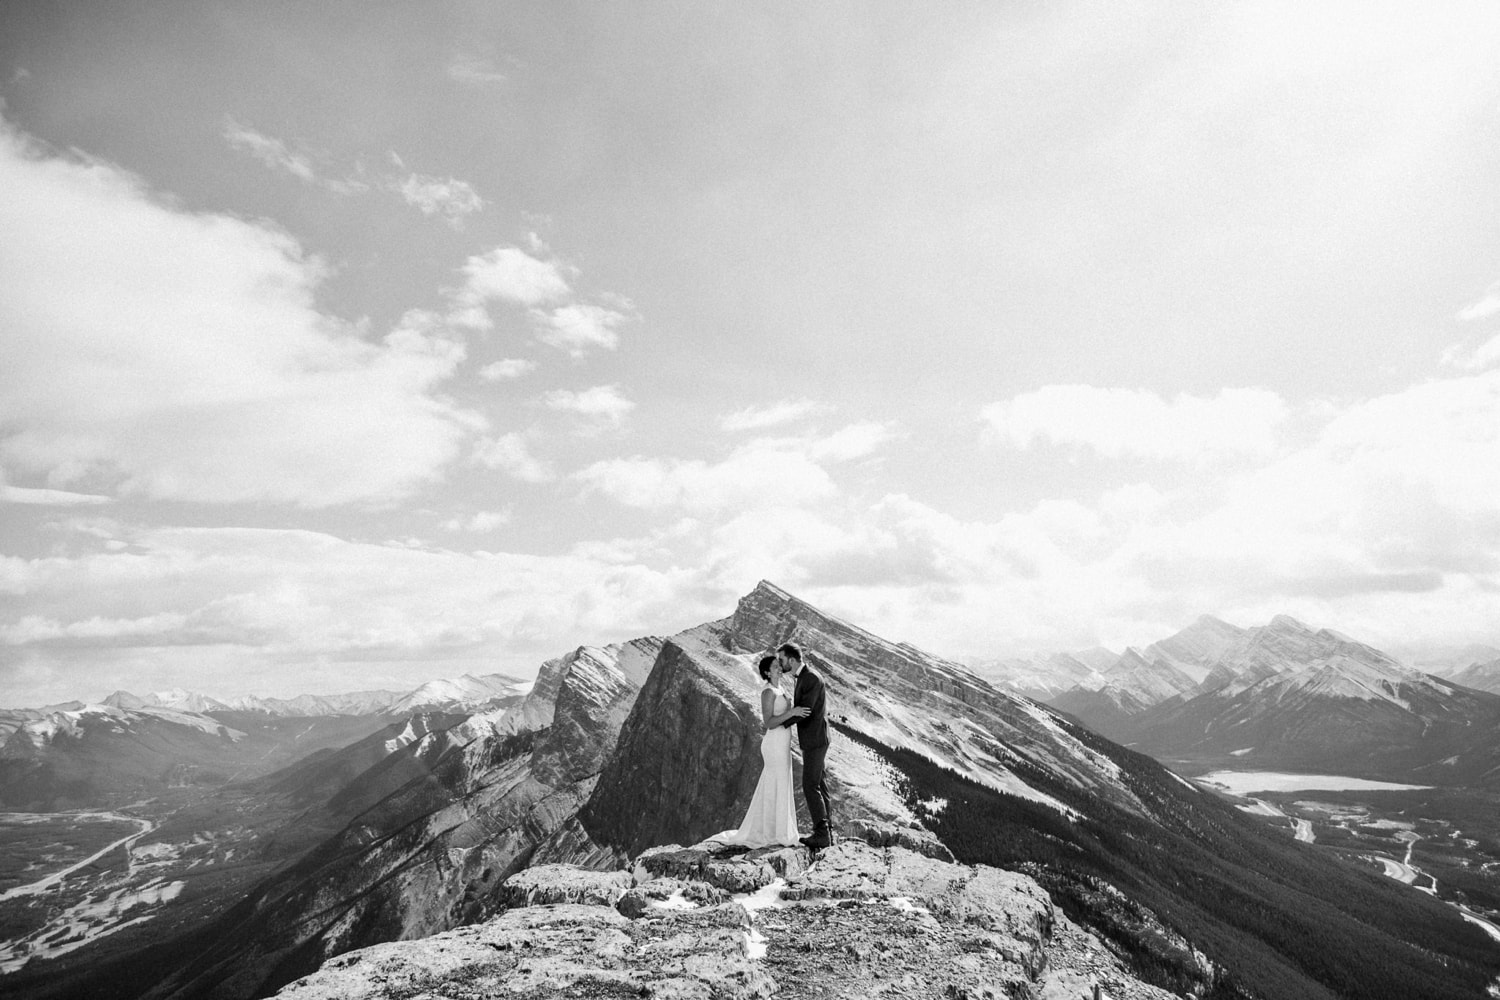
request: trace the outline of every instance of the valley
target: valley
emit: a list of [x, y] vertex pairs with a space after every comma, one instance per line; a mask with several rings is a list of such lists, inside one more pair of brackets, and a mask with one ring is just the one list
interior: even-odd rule
[[1500, 796], [1482, 791], [1409, 786], [1337, 776], [1214, 770], [1195, 779], [1215, 789], [1242, 811], [1290, 833], [1294, 838], [1452, 905], [1469, 921], [1500, 943]]

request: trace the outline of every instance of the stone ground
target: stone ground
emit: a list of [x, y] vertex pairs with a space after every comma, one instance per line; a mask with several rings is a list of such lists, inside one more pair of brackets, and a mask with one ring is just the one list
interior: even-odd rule
[[962, 866], [905, 849], [848, 841], [813, 856], [798, 848], [746, 852], [710, 844], [652, 849], [637, 859], [633, 872], [596, 872], [549, 864], [517, 874], [502, 889], [510, 909], [489, 921], [420, 940], [383, 944], [340, 956], [277, 995], [288, 1000], [443, 1000], [652, 997], [675, 1000], [940, 998], [944, 1000], [1093, 1000], [1095, 984], [1112, 1000], [1167, 1000], [1173, 995], [1135, 980], [1097, 938], [1066, 920], [1029, 876], [982, 866]]

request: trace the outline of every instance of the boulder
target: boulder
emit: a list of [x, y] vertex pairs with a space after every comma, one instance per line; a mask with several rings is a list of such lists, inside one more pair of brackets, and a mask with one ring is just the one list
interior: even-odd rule
[[622, 871], [601, 872], [560, 864], [545, 864], [523, 870], [505, 880], [500, 889], [501, 899], [507, 907], [512, 908], [562, 903], [586, 904], [612, 907], [631, 886], [630, 874]]
[[809, 850], [801, 847], [770, 847], [748, 851], [743, 848], [725, 846], [712, 841], [685, 848], [675, 845], [647, 850], [636, 859], [634, 874], [637, 882], [664, 877], [703, 882], [730, 893], [748, 893], [764, 887], [779, 878], [789, 878], [807, 869], [811, 859]]
[[703, 882], [664, 877], [647, 881], [627, 891], [615, 905], [618, 911], [630, 918], [639, 918], [648, 914], [659, 915], [669, 912], [718, 905], [729, 901], [729, 895], [722, 890]]

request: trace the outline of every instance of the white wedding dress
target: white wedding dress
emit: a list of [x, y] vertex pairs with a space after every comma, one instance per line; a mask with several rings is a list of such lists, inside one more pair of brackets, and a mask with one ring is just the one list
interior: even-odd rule
[[[799, 842], [793, 793], [791, 761], [792, 728], [781, 726], [763, 734], [761, 742], [762, 769], [753, 797], [743, 821], [738, 829], [715, 835], [709, 839], [722, 843], [748, 846], [752, 848], [771, 846], [796, 846]], [[779, 689], [767, 684], [761, 690], [775, 692], [771, 714], [778, 715], [787, 711], [791, 703], [790, 698]]]

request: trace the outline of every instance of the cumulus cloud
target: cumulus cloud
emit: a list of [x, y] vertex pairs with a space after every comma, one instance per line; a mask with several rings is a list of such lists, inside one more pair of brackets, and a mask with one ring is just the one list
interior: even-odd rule
[[549, 464], [533, 456], [522, 434], [513, 432], [479, 443], [474, 455], [475, 461], [489, 468], [499, 470], [523, 482], [536, 483], [549, 482], [555, 478], [555, 473]]
[[751, 406], [723, 415], [720, 419], [720, 428], [727, 432], [738, 432], [750, 430], [760, 430], [814, 417], [830, 412], [832, 408], [827, 405], [809, 400], [784, 400], [764, 406]]
[[579, 429], [586, 433], [595, 433], [603, 430], [619, 428], [636, 404], [624, 396], [617, 385], [601, 385], [577, 391], [564, 389], [550, 391], [541, 397], [543, 405], [552, 410], [571, 415], [579, 420]]
[[544, 343], [565, 352], [575, 359], [583, 356], [591, 349], [613, 350], [617, 347], [619, 338], [616, 329], [630, 318], [623, 313], [597, 305], [574, 303], [546, 311], [533, 311], [532, 316], [538, 338]]
[[1170, 400], [1150, 391], [1075, 385], [1052, 385], [983, 407], [982, 416], [1003, 441], [1025, 450], [1038, 441], [1089, 448], [1108, 458], [1136, 457], [1163, 460], [1201, 460], [1229, 455], [1268, 455], [1276, 449], [1278, 429], [1287, 418], [1288, 408], [1277, 394], [1263, 389], [1225, 388], [1212, 398], [1180, 394]]
[[0, 322], [12, 345], [0, 374], [0, 463], [17, 475], [44, 476], [52, 489], [210, 502], [260, 500], [318, 506], [404, 495], [436, 477], [481, 419], [432, 393], [464, 358], [464, 347], [417, 313], [375, 343], [361, 329], [320, 312], [314, 300], [324, 269], [285, 232], [222, 215], [181, 211], [158, 200], [138, 179], [109, 164], [50, 154], [10, 127], [0, 133], [0, 277]]
[[488, 330], [493, 326], [487, 307], [492, 301], [534, 307], [566, 298], [572, 292], [562, 266], [557, 261], [544, 261], [514, 246], [499, 246], [485, 253], [470, 256], [461, 269], [465, 281], [454, 295], [450, 321], [459, 325]]
[[414, 173], [400, 182], [397, 188], [408, 204], [414, 206], [427, 216], [440, 215], [457, 228], [465, 217], [480, 211], [485, 203], [470, 183], [450, 177], [446, 179]]
[[487, 381], [501, 381], [519, 378], [536, 369], [536, 362], [523, 359], [511, 359], [507, 358], [486, 365], [480, 369], [478, 373], [481, 378]]

